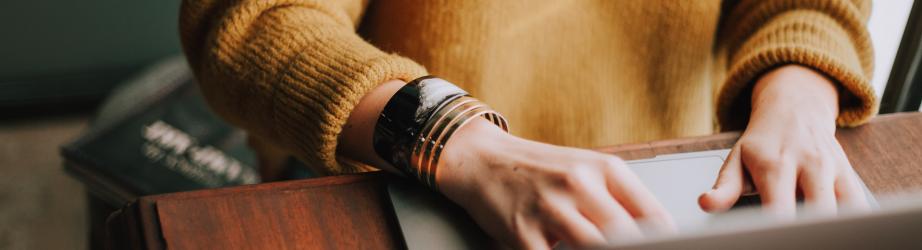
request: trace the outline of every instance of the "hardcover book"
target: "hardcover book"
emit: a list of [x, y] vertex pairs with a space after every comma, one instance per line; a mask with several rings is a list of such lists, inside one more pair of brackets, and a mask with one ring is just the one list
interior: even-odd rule
[[256, 183], [260, 182], [254, 152], [247, 147], [245, 133], [225, 122], [208, 108], [184, 59], [179, 56], [159, 63], [114, 93], [102, 106], [89, 131], [74, 141], [62, 147], [66, 170], [86, 184], [90, 192], [112, 206], [118, 207], [133, 200], [139, 196]]

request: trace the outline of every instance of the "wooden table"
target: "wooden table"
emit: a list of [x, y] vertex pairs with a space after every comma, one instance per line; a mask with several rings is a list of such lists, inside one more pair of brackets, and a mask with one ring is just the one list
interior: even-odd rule
[[[396, 178], [383, 173], [362, 174], [263, 184], [143, 197], [111, 216], [108, 221], [109, 245], [116, 249], [136, 248], [159, 249], [165, 248], [184, 249], [297, 249], [310, 248], [377, 249], [405, 248], [386, 191], [386, 183]], [[837, 135], [853, 166], [875, 195], [920, 190], [922, 186], [922, 113], [903, 113], [877, 117], [869, 124], [853, 129], [840, 129]], [[708, 136], [609, 147], [598, 149], [628, 159], [640, 159], [662, 154], [730, 148], [740, 134], [731, 132]]]

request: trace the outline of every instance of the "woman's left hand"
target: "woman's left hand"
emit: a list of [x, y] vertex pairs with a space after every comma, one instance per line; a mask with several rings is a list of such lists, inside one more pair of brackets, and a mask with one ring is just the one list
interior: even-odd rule
[[699, 198], [699, 204], [706, 212], [724, 211], [732, 207], [740, 196], [756, 189], [761, 196], [763, 211], [789, 218], [795, 216], [797, 195], [803, 195], [806, 210], [835, 215], [839, 207], [864, 210], [869, 207], [858, 178], [835, 136], [836, 125], [835, 120], [838, 114], [838, 95], [834, 84], [823, 75], [802, 66], [791, 65], [772, 70], [757, 81], [752, 94], [752, 113], [746, 129], [732, 150], [721, 170], [713, 190], [705, 193]]

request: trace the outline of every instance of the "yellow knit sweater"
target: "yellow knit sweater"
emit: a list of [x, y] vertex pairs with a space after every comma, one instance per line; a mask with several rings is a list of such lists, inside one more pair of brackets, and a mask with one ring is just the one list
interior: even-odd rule
[[510, 0], [325, 0], [188, 0], [182, 5], [181, 35], [186, 55], [212, 108], [226, 119], [291, 154], [334, 173], [353, 172], [361, 169], [336, 159], [337, 138], [351, 110], [364, 94], [382, 82], [395, 79], [407, 81], [430, 73], [452, 81], [495, 108], [510, 120], [513, 135], [566, 146], [589, 147], [713, 133], [719, 126], [725, 129], [742, 129], [748, 118], [750, 93], [753, 82], [764, 72], [784, 64], [799, 64], [819, 70], [839, 84], [841, 96], [839, 126], [853, 126], [868, 120], [877, 110], [877, 100], [868, 82], [873, 68], [871, 44], [865, 26], [871, 3], [860, 0], [760, 0], [749, 1], [601, 0], [559, 1]]

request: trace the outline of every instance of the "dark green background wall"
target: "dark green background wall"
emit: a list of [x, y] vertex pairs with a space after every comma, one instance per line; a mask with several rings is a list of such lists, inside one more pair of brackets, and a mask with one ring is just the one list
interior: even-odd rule
[[128, 77], [142, 67], [161, 58], [180, 53], [177, 28], [179, 0], [94, 0], [80, 1], [58, 0], [24, 0], [20, 1], [3, 1], [0, 5], [0, 105], [49, 101], [65, 101], [69, 98], [86, 99], [99, 98], [114, 85]]

